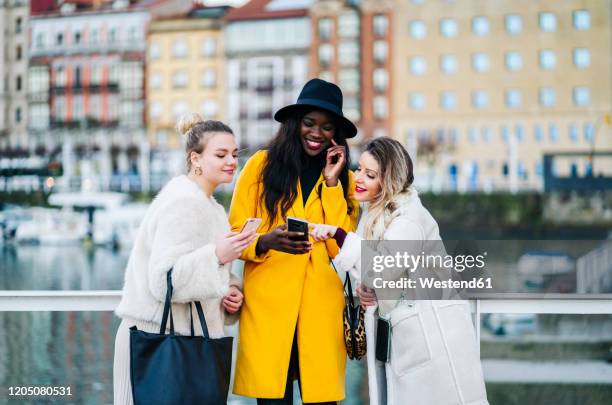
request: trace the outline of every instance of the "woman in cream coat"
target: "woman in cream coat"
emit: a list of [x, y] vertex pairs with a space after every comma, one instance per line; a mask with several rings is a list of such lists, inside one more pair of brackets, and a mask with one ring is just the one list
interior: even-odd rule
[[[133, 403], [130, 376], [129, 328], [134, 325], [147, 332], [159, 332], [166, 291], [166, 274], [172, 268], [172, 281], [173, 285], [172, 310], [176, 334], [190, 335], [190, 302], [201, 300], [211, 337], [215, 338], [224, 336], [223, 327], [241, 307], [243, 298], [239, 281], [230, 275], [230, 265], [254, 239], [256, 233], [231, 233], [225, 209], [213, 199], [212, 193], [219, 184], [231, 182], [236, 166], [236, 143], [231, 129], [219, 121], [204, 121], [195, 113], [182, 119], [177, 126], [180, 133], [186, 136], [186, 157], [189, 173], [172, 179], [160, 192], [150, 206], [141, 225], [127, 265], [122, 299], [115, 313], [123, 319], [116, 334], [114, 365], [114, 404], [121, 405]], [[203, 335], [199, 324], [195, 323], [197, 335]]]
[[[445, 405], [458, 404], [481, 405], [488, 404], [475, 335], [467, 302], [458, 300], [377, 300], [374, 286], [361, 285], [356, 291], [363, 305], [367, 306], [366, 317], [367, 352], [370, 404], [411, 405]], [[377, 138], [369, 143], [361, 156], [355, 176], [355, 199], [367, 205], [356, 232], [347, 234], [342, 228], [326, 225], [312, 225], [312, 235], [315, 240], [323, 240], [333, 237], [342, 247], [334, 262], [338, 268], [349, 272], [356, 280], [361, 280], [361, 239], [417, 241], [440, 241], [437, 223], [421, 203], [417, 193], [412, 186], [413, 172], [411, 159], [401, 144], [389, 138]], [[388, 319], [391, 324], [391, 344], [390, 359], [386, 364], [375, 359], [376, 316]], [[391, 278], [398, 278], [400, 274], [394, 274]], [[427, 245], [441, 246], [435, 242]]]

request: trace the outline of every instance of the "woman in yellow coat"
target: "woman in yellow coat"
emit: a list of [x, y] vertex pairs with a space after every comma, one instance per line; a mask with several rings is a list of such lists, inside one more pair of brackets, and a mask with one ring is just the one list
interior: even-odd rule
[[342, 115], [342, 93], [336, 85], [314, 78], [304, 86], [297, 103], [283, 108], [274, 115], [282, 125], [267, 150], [258, 151], [247, 162], [238, 180], [231, 205], [229, 219], [233, 231], [239, 231], [248, 218], [258, 217], [263, 219], [257, 239], [240, 257], [245, 261], [244, 282], [244, 302], [241, 315], [234, 388], [234, 394], [258, 398], [258, 405], [291, 404], [293, 379], [298, 377], [303, 403], [332, 403], [344, 399], [346, 353], [343, 336], [342, 313], [344, 302], [342, 282], [330, 264], [330, 257], [337, 255], [338, 247], [333, 240], [315, 243], [292, 240], [297, 235], [287, 231], [285, 224], [288, 215], [314, 223], [320, 222], [355, 229], [359, 207], [353, 197], [355, 187], [348, 166], [348, 146], [345, 139], [356, 135], [356, 127]]

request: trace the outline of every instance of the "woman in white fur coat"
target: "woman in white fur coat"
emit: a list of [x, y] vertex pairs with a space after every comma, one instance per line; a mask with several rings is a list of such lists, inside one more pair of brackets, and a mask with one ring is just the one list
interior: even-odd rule
[[[375, 287], [361, 284], [357, 289], [357, 294], [366, 310], [367, 357], [370, 405], [453, 405], [457, 404], [484, 405], [488, 403], [475, 335], [467, 302], [458, 300], [377, 300]], [[438, 224], [421, 203], [417, 193], [412, 186], [414, 169], [409, 155], [400, 143], [390, 138], [376, 138], [367, 145], [355, 173], [355, 199], [367, 205], [355, 233], [347, 233], [340, 228], [328, 225], [311, 225], [314, 240], [323, 240], [333, 237], [342, 248], [333, 261], [339, 269], [347, 271], [361, 283], [361, 240], [383, 240], [422, 241], [417, 248], [412, 241], [409, 245], [418, 254], [428, 241], [440, 241]], [[391, 345], [389, 362], [383, 363], [375, 358], [376, 317], [383, 317], [391, 322]], [[396, 273], [384, 278], [396, 279], [407, 274]], [[427, 246], [441, 246], [430, 242]], [[363, 283], [370, 282], [364, 277]]]
[[[188, 174], [173, 178], [159, 193], [151, 204], [141, 225], [128, 261], [122, 299], [115, 313], [123, 319], [116, 334], [114, 365], [114, 405], [133, 404], [130, 374], [129, 328], [134, 325], [147, 332], [159, 332], [166, 292], [166, 274], [172, 268], [172, 282], [173, 286], [172, 309], [176, 334], [190, 335], [190, 302], [201, 300], [211, 338], [224, 336], [224, 324], [234, 321], [243, 301], [240, 282], [230, 274], [231, 263], [255, 239], [255, 231], [232, 234], [224, 208], [211, 196], [219, 184], [231, 182], [237, 165], [235, 139], [229, 126], [217, 121], [205, 121], [196, 114], [191, 114], [178, 121], [177, 130], [186, 137], [186, 155]], [[201, 326], [196, 322], [196, 334], [202, 336]]]

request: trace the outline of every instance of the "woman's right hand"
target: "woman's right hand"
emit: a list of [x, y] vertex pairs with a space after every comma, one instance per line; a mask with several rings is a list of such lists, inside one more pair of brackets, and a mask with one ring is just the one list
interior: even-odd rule
[[363, 285], [359, 285], [356, 290], [356, 294], [360, 301], [361, 306], [365, 309], [368, 306], [372, 306], [376, 304], [377, 300], [375, 290], [367, 287]]
[[271, 249], [291, 254], [304, 254], [312, 250], [312, 243], [309, 241], [301, 241], [291, 240], [290, 237], [298, 237], [303, 236], [301, 232], [294, 232], [286, 230], [288, 225], [284, 224], [277, 227], [270, 232], [259, 237], [257, 249], [257, 254], [261, 254], [266, 252]]
[[215, 252], [218, 259], [221, 264], [226, 264], [240, 257], [242, 251], [252, 244], [256, 237], [256, 232], [254, 231], [239, 233], [231, 232], [226, 234], [217, 241]]

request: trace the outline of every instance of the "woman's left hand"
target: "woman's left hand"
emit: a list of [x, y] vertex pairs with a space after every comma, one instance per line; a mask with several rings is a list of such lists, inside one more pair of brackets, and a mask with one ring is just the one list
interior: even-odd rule
[[243, 301], [244, 296], [238, 287], [232, 285], [227, 293], [224, 297], [222, 302], [225, 309], [229, 314], [233, 314], [237, 312], [241, 308]]
[[368, 306], [372, 306], [376, 304], [377, 300], [375, 290], [367, 287], [361, 284], [356, 290], [357, 297], [359, 298], [361, 306], [365, 309]]
[[308, 225], [311, 229], [310, 234], [315, 241], [323, 241], [332, 238], [336, 232], [338, 227], [330, 225], [324, 224], [312, 224], [312, 223]]
[[332, 139], [331, 141], [333, 146], [326, 150], [326, 164], [324, 168], [323, 174], [326, 181], [326, 185], [330, 187], [334, 187], [337, 183], [342, 170], [346, 163], [346, 150], [344, 146], [339, 145]]

